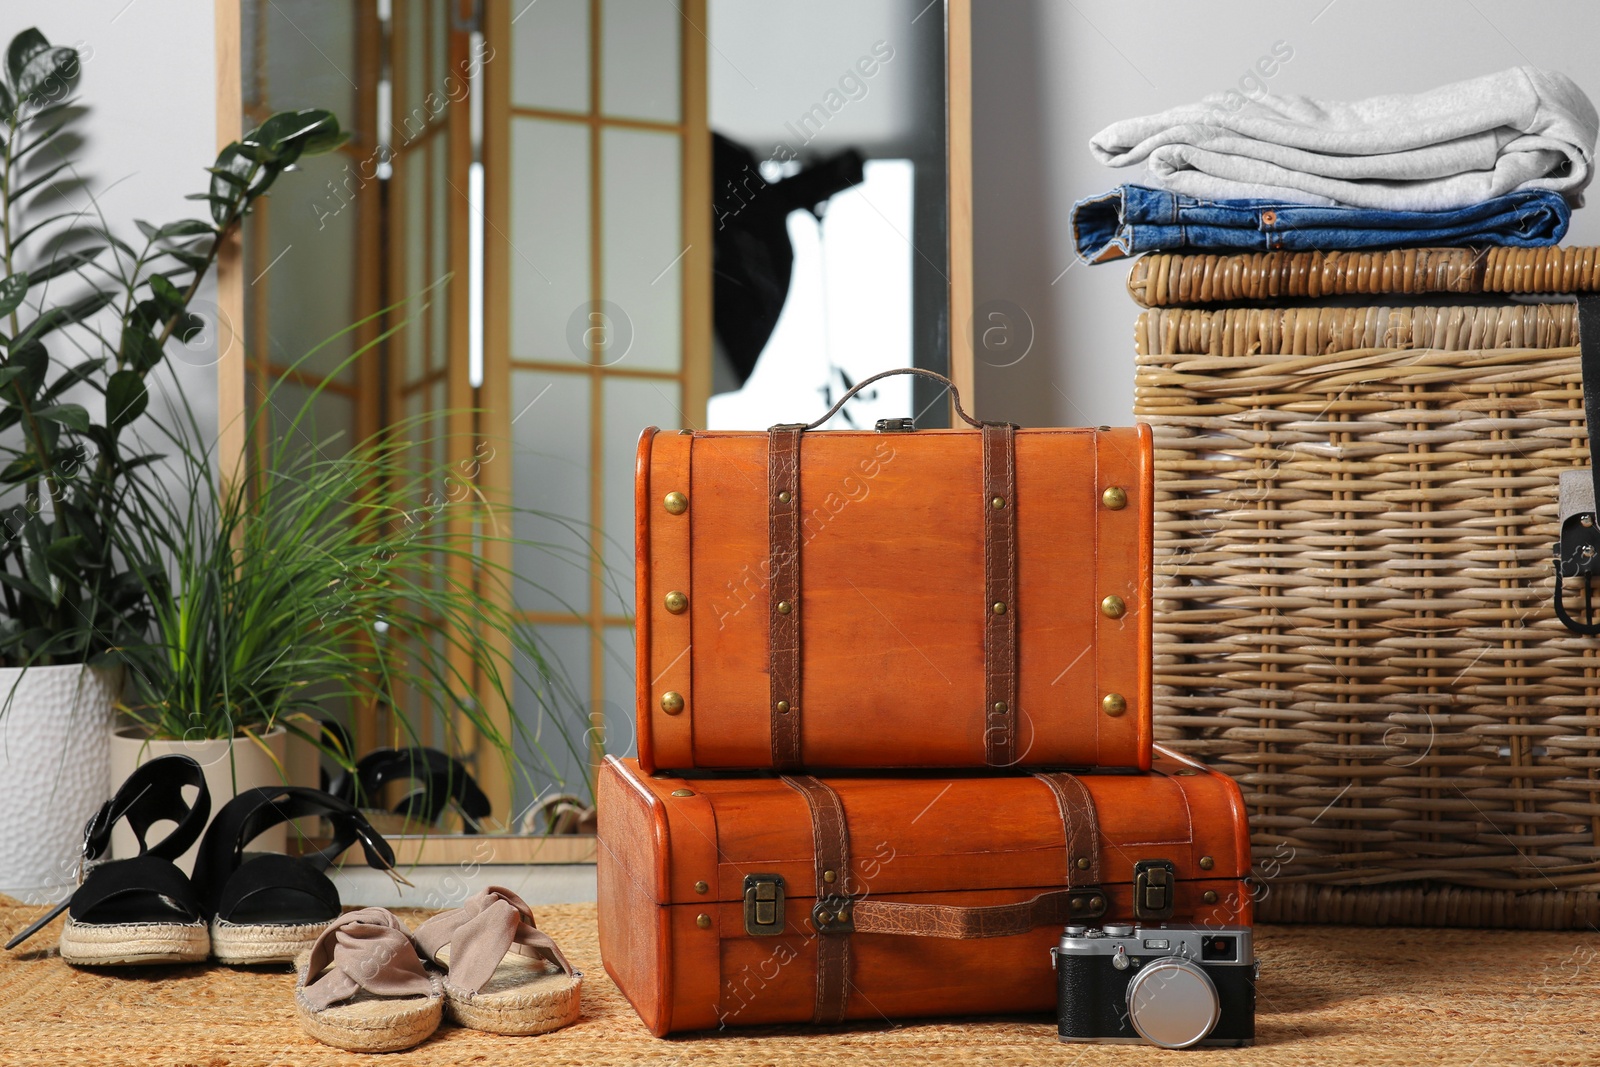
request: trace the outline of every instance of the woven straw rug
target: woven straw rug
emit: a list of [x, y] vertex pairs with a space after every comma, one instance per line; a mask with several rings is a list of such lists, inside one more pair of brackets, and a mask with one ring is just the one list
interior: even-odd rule
[[[583, 1018], [568, 1029], [544, 1037], [507, 1038], [446, 1026], [417, 1049], [376, 1060], [323, 1046], [300, 1032], [292, 1007], [292, 976], [288, 969], [250, 970], [205, 966], [91, 972], [69, 968], [56, 957], [54, 927], [0, 961], [0, 1065], [317, 1065], [353, 1063], [575, 1065], [756, 1065], [826, 1067], [855, 1064], [1093, 1065], [1174, 1064], [1191, 1055], [1226, 1064], [1590, 1064], [1600, 1061], [1600, 939], [1592, 934], [1274, 926], [1257, 931], [1262, 970], [1256, 1048], [1177, 1054], [1144, 1047], [1058, 1045], [1051, 1020], [1035, 1018], [987, 1021], [864, 1024], [831, 1031], [763, 1030], [661, 1040], [650, 1036], [605, 974], [598, 957], [593, 904], [537, 908], [538, 919], [585, 974]], [[0, 937], [7, 938], [39, 911], [0, 900]], [[401, 912], [413, 926], [424, 913]]]

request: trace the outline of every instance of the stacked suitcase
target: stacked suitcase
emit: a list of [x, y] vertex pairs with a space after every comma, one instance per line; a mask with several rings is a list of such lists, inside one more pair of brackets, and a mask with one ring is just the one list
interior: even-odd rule
[[788, 424], [765, 433], [644, 431], [636, 473], [638, 759], [606, 759], [598, 786], [600, 944], [605, 967], [654, 1034], [742, 1025], [1054, 1010], [1057, 993], [1050, 952], [1068, 923], [1250, 923], [1248, 834], [1242, 797], [1232, 780], [1150, 743], [1152, 453], [1148, 429], [1024, 429], [967, 420], [975, 429], [824, 431]]

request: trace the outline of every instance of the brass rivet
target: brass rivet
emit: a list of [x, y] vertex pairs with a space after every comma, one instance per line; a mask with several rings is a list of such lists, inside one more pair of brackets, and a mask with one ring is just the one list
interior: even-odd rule
[[792, 603], [784, 599], [777, 604], [777, 611], [781, 614], [785, 615], [790, 613], [792, 609]]
[[848, 921], [850, 917], [850, 908], [847, 906], [840, 909], [837, 915], [837, 919], [842, 922]]
[[777, 702], [776, 709], [781, 713], [787, 713], [790, 709], [789, 701], [781, 700]]
[[1002, 602], [997, 602], [992, 606], [992, 610], [995, 615], [1003, 615], [1006, 611], [1006, 605]]
[[684, 592], [675, 590], [667, 593], [664, 598], [664, 606], [668, 612], [676, 615], [684, 612], [688, 605], [688, 597]]
[[1100, 606], [1103, 614], [1113, 619], [1122, 617], [1126, 611], [1126, 604], [1120, 596], [1110, 595], [1103, 599]]
[[1108, 432], [1113, 428], [1108, 425], [1101, 425], [1096, 428], [1101, 432]]
[[672, 791], [671, 795], [675, 797], [691, 797], [696, 794], [691, 790], [686, 788], [680, 788]]
[[664, 507], [669, 514], [680, 515], [688, 509], [688, 498], [681, 492], [674, 491], [667, 494], [664, 499]]
[[1102, 907], [1104, 902], [1102, 896], [1096, 895], [1090, 898], [1090, 906], [1096, 908]]
[[995, 497], [991, 499], [991, 507], [997, 510], [1005, 508], [1006, 503], [1003, 497]]
[[1076, 862], [1077, 868], [1081, 870], [1088, 870], [1091, 865], [1091, 861], [1087, 857], [1083, 858], [1079, 858]]
[[1213, 890], [1206, 890], [1203, 895], [1203, 901], [1208, 904], [1215, 904], [1219, 898], [1217, 892]]
[[668, 691], [662, 695], [660, 703], [664, 712], [670, 715], [677, 715], [683, 710], [685, 703], [683, 696], [679, 693], [674, 691]]
[[834, 883], [836, 879], [836, 873], [832, 870], [825, 870], [823, 873], [823, 881], [830, 884]]
[[1070, 908], [1074, 911], [1081, 911], [1084, 905], [1084, 899], [1077, 897], [1070, 898]]
[[1114, 486], [1106, 489], [1102, 496], [1103, 503], [1109, 510], [1121, 510], [1127, 505], [1128, 499], [1126, 491], [1121, 487]]
[[993, 706], [994, 711], [997, 713], [1005, 713], [1008, 709], [1008, 704], [1004, 701], [997, 701]]
[[706, 894], [709, 890], [708, 883], [702, 880], [694, 883], [694, 890], [699, 894]]
[[792, 498], [790, 491], [781, 491], [778, 495], [779, 501], [783, 503], [789, 503]]
[[1124, 696], [1118, 693], [1109, 693], [1102, 699], [1102, 708], [1107, 715], [1114, 717], [1122, 715], [1127, 707], [1127, 702]]
[[1211, 870], [1214, 866], [1214, 859], [1210, 856], [1202, 856], [1199, 861], [1199, 865], [1202, 870]]
[[827, 911], [819, 911], [817, 914], [818, 921], [823, 924], [827, 924], [833, 921], [833, 916], [831, 912]]
[[696, 924], [701, 929], [710, 929], [712, 922], [711, 917], [705, 913], [699, 913], [696, 918]]

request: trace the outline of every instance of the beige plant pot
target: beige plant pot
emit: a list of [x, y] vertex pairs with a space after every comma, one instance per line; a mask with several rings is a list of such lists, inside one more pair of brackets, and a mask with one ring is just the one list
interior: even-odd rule
[[[267, 750], [250, 738], [187, 740], [150, 739], [144, 728], [132, 727], [117, 730], [111, 736], [111, 777], [114, 789], [142, 764], [167, 754], [189, 755], [203, 768], [210, 796], [212, 817], [238, 793], [253, 788], [285, 784], [284, 772], [288, 733], [279, 726], [262, 737]], [[113, 827], [112, 858], [128, 858], [138, 854], [138, 841], [124, 821]], [[287, 829], [282, 825], [272, 828], [255, 840], [254, 851], [284, 851]], [[199, 841], [176, 862], [186, 874], [191, 873]], [[149, 837], [156, 840], [171, 827], [157, 823]]]
[[85, 823], [109, 796], [108, 738], [117, 690], [117, 672], [74, 665], [0, 669], [0, 892], [32, 904], [59, 900], [75, 885]]

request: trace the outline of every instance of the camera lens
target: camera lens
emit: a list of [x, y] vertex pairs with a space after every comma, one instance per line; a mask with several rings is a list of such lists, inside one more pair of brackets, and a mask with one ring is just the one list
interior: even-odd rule
[[1184, 1048], [1203, 1040], [1217, 1024], [1221, 1011], [1217, 990], [1209, 975], [1190, 960], [1165, 957], [1154, 961], [1135, 975], [1127, 986], [1128, 1019], [1137, 1033], [1152, 1044], [1167, 1048]]

